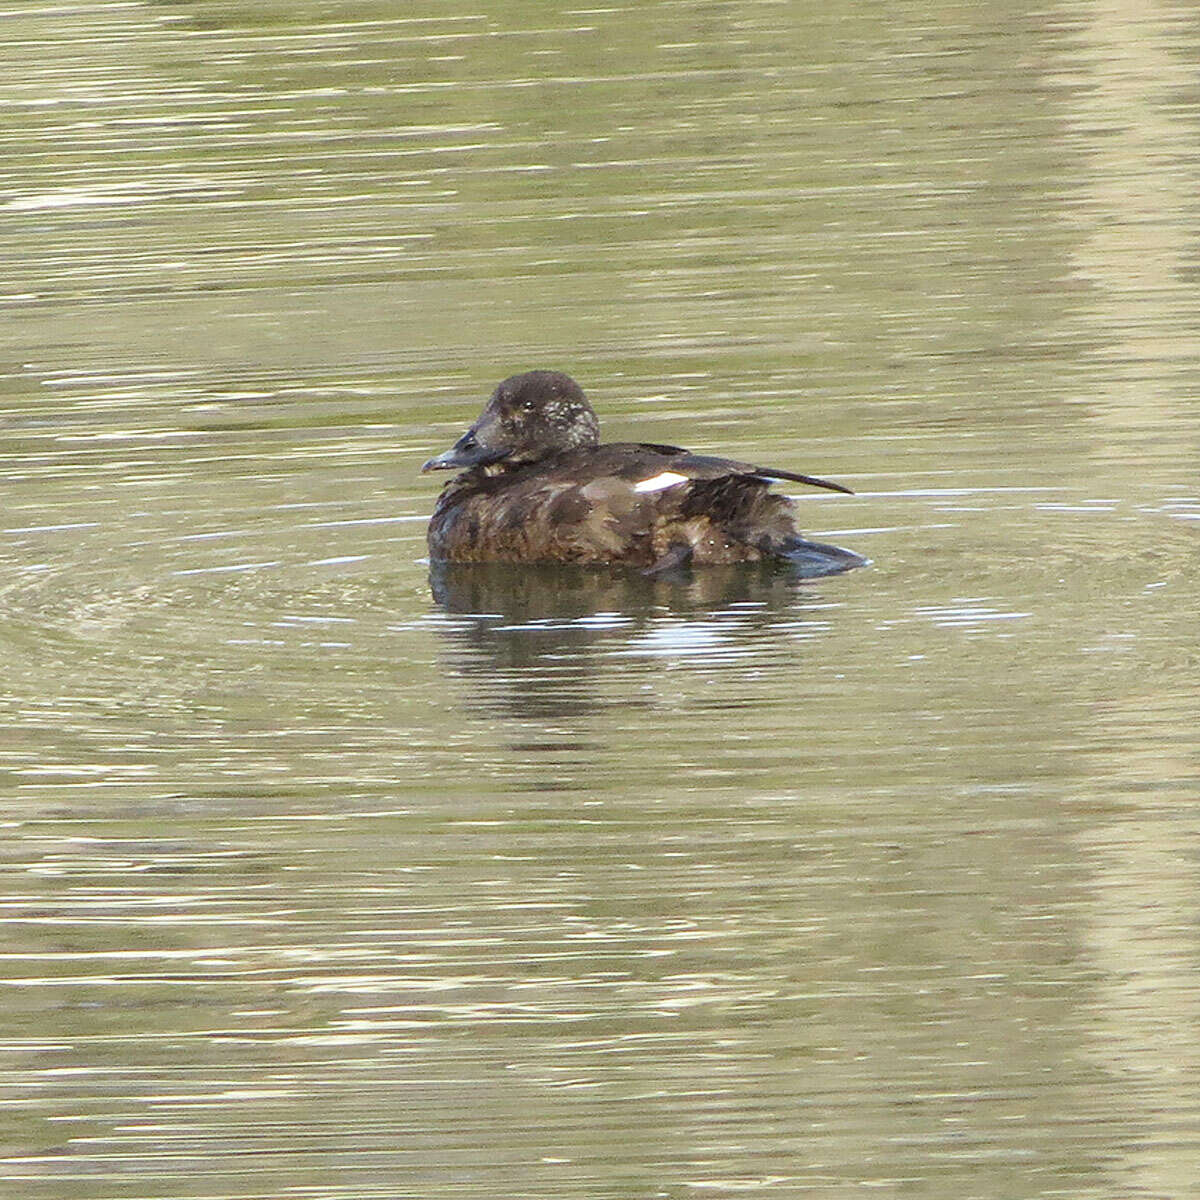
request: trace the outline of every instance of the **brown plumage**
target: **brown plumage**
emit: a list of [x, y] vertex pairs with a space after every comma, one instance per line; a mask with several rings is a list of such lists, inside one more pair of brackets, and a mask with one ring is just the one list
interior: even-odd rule
[[768, 491], [771, 480], [786, 479], [844, 492], [850, 489], [813, 477], [690, 452], [675, 446], [628, 443], [600, 444], [596, 415], [575, 381], [558, 372], [536, 371], [509, 378], [499, 385], [477, 421], [451, 450], [426, 463], [422, 470], [463, 469], [442, 491], [430, 522], [428, 540], [432, 559], [455, 562], [621, 563], [656, 572], [686, 565], [723, 564], [775, 558], [789, 561], [806, 574], [827, 574], [860, 565], [866, 561], [852, 552], [803, 540], [794, 523], [792, 501]]

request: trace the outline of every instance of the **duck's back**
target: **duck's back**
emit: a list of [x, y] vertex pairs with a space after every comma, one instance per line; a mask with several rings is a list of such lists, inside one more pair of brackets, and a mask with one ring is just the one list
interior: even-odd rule
[[754, 561], [770, 555], [786, 556], [789, 544], [798, 538], [790, 501], [767, 490], [771, 478], [806, 478], [724, 459], [692, 454], [681, 448], [646, 444], [616, 443], [569, 451], [516, 470], [470, 470], [451, 481], [440, 496], [428, 529], [431, 557], [444, 561], [577, 562], [617, 562], [644, 568], [679, 558], [700, 564]]

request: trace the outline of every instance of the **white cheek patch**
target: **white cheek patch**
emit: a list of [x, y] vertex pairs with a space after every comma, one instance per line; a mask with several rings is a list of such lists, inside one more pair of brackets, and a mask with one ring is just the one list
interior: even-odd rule
[[645, 493], [659, 491], [688, 481], [688, 476], [669, 471], [665, 471], [655, 476], [636, 483], [633, 490], [639, 493]]

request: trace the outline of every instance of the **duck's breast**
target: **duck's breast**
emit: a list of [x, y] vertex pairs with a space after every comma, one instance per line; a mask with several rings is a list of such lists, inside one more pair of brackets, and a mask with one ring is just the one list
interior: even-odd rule
[[649, 533], [653, 515], [625, 483], [610, 479], [542, 475], [516, 477], [497, 486], [457, 487], [457, 480], [442, 493], [429, 527], [429, 545], [432, 558], [449, 561], [608, 562], [649, 563]]

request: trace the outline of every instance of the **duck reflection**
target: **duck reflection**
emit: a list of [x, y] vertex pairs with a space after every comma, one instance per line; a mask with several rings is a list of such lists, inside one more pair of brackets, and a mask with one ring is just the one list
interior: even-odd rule
[[[826, 602], [793, 572], [770, 563], [739, 564], [672, 576], [650, 576], [618, 567], [487, 563], [436, 563], [429, 576], [434, 599], [448, 616], [440, 628], [450, 648], [449, 671], [472, 684], [470, 703], [511, 716], [546, 719], [591, 711], [607, 704], [638, 707], [637, 679], [632, 663], [692, 660], [745, 667], [757, 659], [776, 657], [793, 649], [798, 622], [805, 623], [805, 612]], [[606, 699], [602, 685], [605, 675], [620, 673], [632, 684]]]

